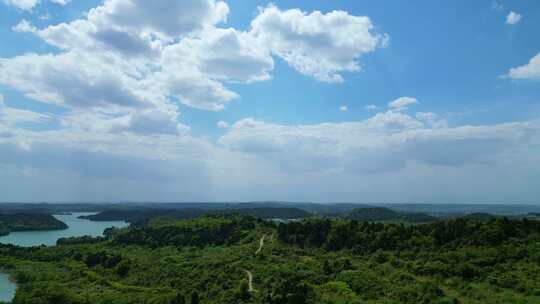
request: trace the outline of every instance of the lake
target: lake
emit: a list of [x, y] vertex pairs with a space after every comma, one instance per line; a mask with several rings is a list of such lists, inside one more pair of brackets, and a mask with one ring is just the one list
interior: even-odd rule
[[[0, 237], [0, 243], [7, 244], [11, 244], [26, 247], [43, 245], [50, 246], [54, 246], [59, 238], [89, 235], [94, 237], [103, 235], [103, 231], [107, 228], [114, 227], [121, 228], [130, 225], [123, 221], [118, 221], [96, 222], [77, 218], [82, 215], [89, 215], [94, 213], [74, 213], [69, 215], [53, 215], [58, 219], [62, 221], [68, 225], [68, 229], [63, 230], [41, 231], [11, 232], [9, 235]], [[0, 302], [8, 302], [13, 299], [17, 286], [16, 284], [10, 281], [8, 275], [0, 272]]]
[[0, 273], [0, 302], [10, 302], [13, 298], [15, 294], [16, 290], [17, 287], [15, 283], [11, 282], [8, 275], [3, 273]]
[[128, 226], [129, 224], [123, 221], [118, 221], [96, 222], [78, 218], [79, 216], [92, 214], [94, 213], [75, 213], [68, 215], [53, 215], [58, 219], [62, 221], [68, 225], [68, 229], [63, 230], [43, 231], [35, 231], [11, 232], [9, 235], [0, 237], [0, 243], [7, 244], [11, 244], [26, 247], [43, 245], [50, 246], [54, 246], [59, 238], [89, 235], [94, 237], [103, 235], [103, 231], [107, 228], [114, 227], [120, 228]]

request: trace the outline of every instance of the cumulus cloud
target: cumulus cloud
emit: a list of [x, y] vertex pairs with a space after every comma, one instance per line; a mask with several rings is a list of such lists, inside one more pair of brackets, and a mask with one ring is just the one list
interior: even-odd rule
[[[91, 10], [85, 18], [38, 29], [25, 19], [13, 28], [13, 31], [34, 33], [48, 43], [61, 49], [64, 53], [40, 55], [22, 55], [11, 59], [1, 58], [0, 71], [8, 73], [0, 82], [14, 87], [37, 100], [67, 105], [77, 105], [88, 104], [90, 99], [102, 107], [109, 103], [116, 106], [150, 101], [155, 104], [167, 103], [173, 98], [189, 106], [206, 110], [222, 110], [229, 101], [239, 96], [225, 87], [224, 82], [245, 83], [269, 80], [274, 66], [270, 51], [249, 33], [214, 26], [227, 19], [228, 7], [224, 2], [211, 0], [195, 0], [172, 3], [168, 1], [152, 1], [108, 0], [103, 5]], [[100, 93], [106, 85], [116, 96], [107, 100]], [[81, 96], [73, 96], [77, 91], [86, 93], [90, 90], [100, 98], [85, 98]], [[48, 66], [57, 71], [52, 76], [41, 74]], [[36, 64], [39, 72], [33, 73], [28, 70], [28, 64]], [[88, 77], [96, 81], [85, 85], [79, 80]], [[61, 77], [73, 86], [67, 87], [57, 80]], [[170, 18], [162, 17], [164, 11], [170, 14]], [[167, 4], [167, 10], [159, 9]]]
[[540, 52], [536, 55], [531, 59], [530, 59], [529, 63], [515, 68], [511, 68], [509, 73], [505, 76], [513, 79], [540, 80]]
[[206, 110], [223, 110], [227, 103], [238, 98], [238, 94], [226, 88], [223, 82], [248, 83], [271, 79], [270, 72], [273, 68], [274, 63], [268, 52], [256, 44], [251, 36], [244, 32], [239, 32], [233, 29], [216, 29], [205, 31], [202, 37], [184, 39], [179, 43], [167, 46], [163, 50], [160, 61], [161, 71], [148, 76], [148, 82], [173, 96], [177, 97], [179, 101], [189, 106]]
[[[232, 28], [226, 29], [216, 29], [206, 31], [202, 36], [196, 39], [186, 39], [183, 43], [178, 45], [174, 50], [183, 56], [196, 55], [194, 59], [202, 72], [215, 79], [237, 82], [250, 82], [271, 79], [270, 72], [274, 66], [274, 62], [267, 49], [257, 43], [253, 36], [245, 32], [240, 32]], [[193, 49], [201, 51], [193, 54]]]
[[522, 18], [522, 15], [513, 11], [512, 11], [507, 15], [506, 20], [506, 24], [510, 25], [514, 25], [520, 22]]
[[309, 14], [298, 10], [281, 11], [273, 5], [262, 9], [252, 23], [249, 31], [217, 27], [226, 21], [229, 9], [225, 2], [213, 0], [193, 0], [177, 2], [166, 0], [153, 1], [131, 0], [106, 0], [103, 4], [91, 10], [82, 18], [40, 29], [23, 19], [13, 31], [32, 33], [61, 51], [53, 54], [26, 54], [11, 58], [0, 58], [0, 83], [14, 87], [35, 100], [71, 107], [107, 108], [116, 113], [119, 107], [143, 108], [148, 106], [162, 108], [177, 101], [194, 108], [215, 111], [223, 110], [228, 103], [240, 96], [226, 87], [228, 83], [249, 83], [271, 79], [274, 66], [273, 54], [282, 57], [301, 72], [324, 81], [342, 81], [341, 72], [360, 70], [359, 58], [362, 54], [374, 51], [377, 46], [384, 44], [385, 36], [372, 33], [373, 24], [368, 17], [354, 16], [342, 11], [334, 11], [326, 14], [316, 11]]
[[[175, 49], [176, 40], [208, 28], [218, 22], [225, 20], [228, 9], [225, 3], [206, 0], [179, 2], [161, 1], [157, 2], [110, 0], [89, 12], [87, 18], [51, 26], [40, 30], [23, 20], [13, 30], [34, 33], [50, 44], [65, 51], [57, 55], [24, 55], [9, 59], [1, 59], [0, 70], [10, 74], [0, 81], [22, 91], [28, 96], [41, 101], [71, 106], [94, 106], [115, 108], [119, 106], [138, 107], [144, 104], [165, 105], [171, 95], [186, 104], [201, 108], [222, 109], [224, 103], [238, 96], [201, 71], [196, 57], [184, 58], [173, 65], [169, 60], [179, 58], [168, 55]], [[37, 72], [29, 72], [28, 64], [37, 66]], [[256, 77], [265, 74], [256, 71], [246, 77]], [[162, 18], [163, 11], [170, 13], [170, 18]], [[166, 4], [173, 5], [166, 10], [159, 9]], [[201, 54], [191, 48], [191, 54]], [[42, 74], [50, 69], [53, 74]], [[175, 40], [168, 42], [172, 36]]]
[[166, 134], [175, 135], [187, 132], [190, 129], [186, 126], [178, 123], [177, 117], [177, 113], [173, 111], [169, 112], [153, 110], [147, 111], [138, 111], [117, 119], [113, 120], [110, 130], [112, 132], [131, 132], [144, 135], [161, 134]]
[[[18, 8], [24, 10], [30, 10], [40, 3], [42, 1], [38, 0], [3, 0], [3, 1], [6, 5], [10, 5]], [[65, 5], [71, 1], [69, 0], [49, 0], [50, 2], [62, 5]]]
[[340, 108], [339, 108], [341, 112], [347, 112], [348, 111], [348, 107], [346, 106], [340, 106]]
[[13, 31], [18, 32], [32, 32], [32, 33], [37, 31], [37, 27], [36, 29], [31, 23], [26, 20], [21, 20], [17, 25], [12, 28]]
[[103, 5], [90, 11], [87, 19], [92, 23], [98, 26], [103, 26], [107, 28], [117, 28], [128, 32], [133, 31], [140, 31], [144, 34], [154, 34], [164, 38], [174, 38], [183, 37], [191, 33], [203, 30], [206, 27], [225, 21], [229, 12], [229, 8], [225, 2], [212, 0], [189, 0], [181, 1], [159, 0], [152, 1], [138, 0], [107, 0]]
[[143, 107], [150, 104], [143, 86], [135, 79], [117, 70], [115, 66], [107, 63], [99, 58], [89, 57], [77, 52], [71, 52], [58, 55], [46, 55], [28, 54], [9, 59], [0, 58], [0, 83], [6, 84], [25, 93], [27, 97], [40, 101], [73, 107]]
[[447, 127], [448, 123], [445, 119], [440, 119], [438, 114], [431, 112], [417, 112], [415, 115], [416, 119], [425, 123], [426, 123], [431, 126], [436, 128]]
[[[231, 88], [271, 79], [275, 58], [281, 58], [299, 72], [323, 82], [341, 82], [345, 73], [360, 70], [362, 56], [388, 44], [388, 35], [376, 33], [370, 17], [354, 16], [344, 11], [318, 12], [280, 9], [274, 6], [261, 8], [247, 31], [224, 27], [229, 9], [225, 2], [212, 0], [169, 1], [107, 0], [78, 19], [42, 28], [23, 20], [12, 30], [35, 35], [57, 49], [49, 54], [26, 53], [10, 58], [0, 58], [0, 82], [34, 100], [54, 106], [60, 114], [40, 113], [14, 107], [12, 102], [0, 103], [0, 175], [3, 199], [26, 197], [37, 199], [105, 200], [130, 199], [176, 200], [180, 198], [218, 200], [282, 199], [287, 200], [357, 200], [400, 200], [404, 197], [425, 198], [425, 188], [433, 186], [443, 190], [429, 193], [449, 197], [461, 193], [469, 199], [481, 188], [494, 197], [509, 193], [539, 197], [535, 176], [540, 176], [538, 122], [523, 122], [478, 126], [450, 126], [443, 117], [431, 112], [408, 114], [405, 110], [419, 101], [410, 97], [403, 97], [389, 103], [389, 109], [360, 121], [303, 125], [285, 125], [248, 118], [230, 124], [224, 121], [217, 123], [223, 134], [216, 142], [190, 134], [190, 127], [181, 123], [180, 106], [217, 111], [240, 96]], [[536, 56], [528, 65], [512, 69], [509, 75], [517, 79], [535, 79]], [[33, 128], [25, 123], [48, 123], [46, 128]], [[373, 111], [380, 108], [370, 104], [366, 109]], [[169, 8], [164, 12], [160, 7], [166, 3]], [[513, 178], [503, 179], [510, 170]]]
[[412, 129], [419, 128], [423, 126], [422, 122], [415, 119], [408, 115], [399, 112], [387, 111], [389, 112], [379, 113], [375, 114], [374, 116], [366, 120], [366, 124], [369, 128], [373, 129], [388, 130], [395, 130]]
[[[378, 114], [371, 118], [360, 122], [330, 123], [295, 126], [277, 125], [251, 119], [242, 120], [234, 124], [228, 133], [221, 137], [220, 143], [233, 150], [254, 155], [273, 162], [287, 172], [310, 171], [332, 171], [355, 172], [359, 174], [372, 174], [403, 170], [410, 163], [422, 163], [429, 166], [438, 166], [458, 168], [467, 165], [492, 165], [501, 161], [497, 158], [512, 154], [517, 150], [526, 151], [531, 138], [539, 139], [540, 125], [533, 123], [513, 123], [484, 126], [463, 126], [451, 128], [444, 126], [434, 126], [402, 113], [388, 112]], [[424, 120], [437, 120], [435, 115], [423, 113], [418, 116]]]
[[13, 6], [23, 10], [29, 10], [39, 3], [39, 0], [3, 0], [3, 1], [5, 4]]
[[389, 103], [388, 106], [391, 110], [400, 111], [404, 111], [408, 109], [408, 106], [420, 103], [415, 98], [409, 97], [401, 97]]
[[297, 9], [283, 11], [272, 4], [260, 10], [259, 14], [251, 23], [251, 32], [262, 44], [266, 46], [276, 55], [282, 58], [298, 71], [303, 74], [324, 82], [343, 82], [342, 72], [359, 71], [361, 67], [359, 59], [362, 55], [373, 51], [386, 40], [387, 36], [372, 33], [373, 25], [369, 17], [351, 15], [344, 11], [334, 11], [324, 14], [318, 11], [307, 13]]
[[217, 123], [217, 127], [221, 129], [225, 129], [230, 127], [229, 123], [228, 123], [224, 121], [218, 121]]
[[[33, 131], [5, 126], [0, 120], [0, 166], [10, 166], [0, 170], [0, 177], [16, 189], [26, 188], [27, 192], [3, 192], [6, 197], [20, 198], [22, 193], [36, 192], [35, 197], [43, 198], [35, 184], [43, 185], [57, 179], [64, 182], [47, 189], [59, 190], [48, 199], [58, 199], [66, 190], [64, 181], [69, 180], [75, 199], [84, 199], [100, 193], [102, 199], [151, 199], [173, 200], [187, 195], [195, 200], [208, 199], [218, 200], [235, 199], [301, 199], [330, 200], [334, 199], [395, 200], [417, 199], [422, 201], [478, 198], [482, 201], [512, 194], [512, 197], [530, 198], [539, 193], [530, 179], [540, 172], [539, 163], [540, 125], [536, 122], [522, 122], [475, 126], [433, 127], [426, 121], [442, 119], [436, 113], [421, 112], [414, 116], [392, 111], [380, 113], [362, 121], [305, 125], [285, 125], [265, 122], [254, 119], [243, 119], [226, 128], [217, 145], [205, 139], [192, 137], [188, 132], [162, 132], [162, 128], [172, 130], [158, 123], [158, 132], [151, 134], [137, 133], [138, 120], [124, 114], [105, 119], [107, 126], [93, 120], [96, 115], [86, 117], [89, 111], [84, 111], [77, 117], [72, 117], [71, 125], [63, 125], [59, 130]], [[496, 192], [486, 196], [475, 196], [478, 189], [491, 189]], [[148, 125], [167, 119], [144, 118], [141, 123]], [[426, 186], [442, 189], [447, 192], [424, 192]], [[158, 193], [145, 194], [140, 188], [159, 189]], [[38, 177], [16, 176], [30, 170]], [[74, 183], [80, 183], [80, 189], [94, 189], [94, 191], [80, 191]], [[513, 173], [511, 179], [504, 176], [509, 169]], [[209, 190], [197, 195], [197, 189], [204, 188]], [[389, 180], [397, 185], [388, 187]], [[329, 187], [314, 187], [321, 184]]]

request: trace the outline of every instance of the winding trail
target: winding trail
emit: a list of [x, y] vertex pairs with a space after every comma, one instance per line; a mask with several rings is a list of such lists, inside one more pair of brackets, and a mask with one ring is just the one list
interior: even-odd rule
[[252, 273], [248, 270], [244, 270], [248, 278], [248, 292], [256, 292], [256, 291], [253, 287], [253, 277]]
[[266, 234], [262, 236], [259, 242], [259, 248], [256, 250], [255, 255], [259, 254], [262, 249], [264, 245], [264, 240], [266, 236]]
[[[248, 270], [244, 270], [245, 274], [246, 273], [248, 281], [248, 292], [256, 292], [258, 291], [253, 288], [253, 276], [252, 272]], [[259, 254], [261, 251], [264, 245], [264, 241], [267, 236], [268, 235], [264, 234], [259, 241], [259, 246], [257, 250], [255, 251], [255, 255]], [[269, 237], [273, 238], [273, 234]]]

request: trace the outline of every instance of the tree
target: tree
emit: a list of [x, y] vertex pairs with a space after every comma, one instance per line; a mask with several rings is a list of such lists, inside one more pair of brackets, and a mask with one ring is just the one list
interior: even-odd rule
[[323, 271], [326, 275], [330, 275], [333, 271], [332, 272], [332, 268], [329, 261], [327, 260], [325, 260], [323, 266]]
[[244, 301], [247, 301], [251, 296], [249, 292], [249, 287], [247, 282], [246, 281], [242, 281], [239, 287], [239, 298]]
[[199, 295], [197, 291], [193, 291], [191, 295], [191, 302], [189, 303], [194, 304], [200, 304], [200, 300]]
[[186, 304], [185, 298], [183, 294], [179, 293], [177, 293], [174, 298], [172, 302], [170, 303], [173, 304]]

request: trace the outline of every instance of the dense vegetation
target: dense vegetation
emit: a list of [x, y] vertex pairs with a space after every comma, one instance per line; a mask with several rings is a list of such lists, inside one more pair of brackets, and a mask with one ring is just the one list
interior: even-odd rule
[[67, 225], [53, 216], [49, 214], [29, 213], [17, 213], [13, 214], [0, 214], [0, 235], [5, 235], [12, 231], [29, 231], [52, 230], [57, 230], [66, 229], [69, 227]]
[[160, 209], [129, 209], [125, 210], [119, 209], [111, 209], [109, 210], [105, 210], [95, 214], [80, 216], [80, 218], [96, 221], [124, 221], [134, 223], [144, 221], [154, 217], [167, 216], [175, 217], [177, 219], [188, 219], [198, 217], [204, 214], [205, 210], [193, 209], [176, 210]]
[[[19, 287], [13, 304], [77, 303], [94, 304], [162, 303], [166, 304], [225, 303], [307, 304], [372, 303], [540, 303], [540, 222], [500, 218], [484, 221], [469, 219], [457, 219], [417, 225], [360, 222], [353, 220], [310, 219], [278, 225], [256, 218], [237, 215], [213, 215], [187, 220], [160, 218], [149, 220], [142, 226], [108, 230], [104, 238], [72, 238], [54, 247], [21, 248], [12, 246], [0, 246], [0, 265], [17, 280]], [[257, 291], [250, 291], [247, 272], [253, 275], [253, 288]]]
[[112, 209], [103, 211], [93, 215], [81, 216], [80, 218], [88, 219], [94, 221], [102, 221], [123, 220], [132, 223], [144, 222], [153, 218], [163, 216], [179, 219], [192, 219], [203, 215], [220, 214], [237, 214], [266, 219], [278, 218], [285, 219], [298, 219], [313, 216], [309, 212], [297, 208], [287, 207], [273, 208], [263, 207], [254, 208], [216, 209], [211, 210], [197, 209], [182, 209], [178, 210], [170, 209]]
[[403, 212], [396, 211], [388, 208], [380, 207], [368, 207], [366, 208], [357, 208], [350, 211], [345, 212], [340, 216], [346, 219], [361, 221], [369, 221], [392, 222], [424, 223], [428, 222], [432, 222], [437, 220], [437, 218], [423, 213]]

